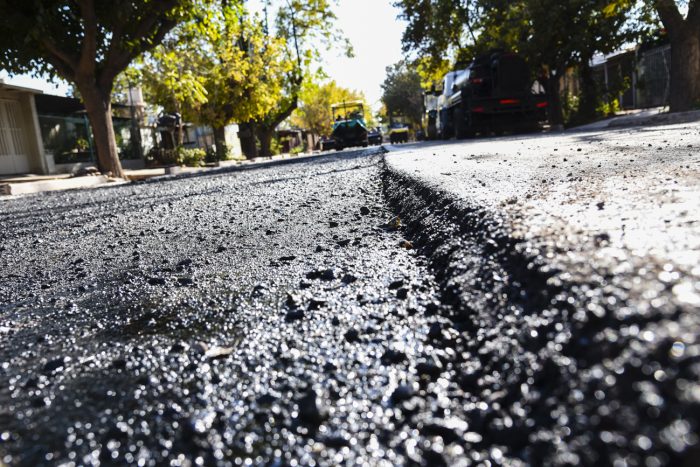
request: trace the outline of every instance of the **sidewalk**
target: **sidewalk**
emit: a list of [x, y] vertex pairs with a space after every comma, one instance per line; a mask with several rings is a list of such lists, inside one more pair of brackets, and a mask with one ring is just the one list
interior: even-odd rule
[[641, 109], [625, 112], [624, 114], [602, 120], [588, 124], [568, 129], [567, 132], [593, 131], [606, 129], [630, 127], [635, 126], [654, 126], [676, 124], [696, 122], [700, 121], [700, 110], [674, 113], [669, 113], [666, 106], [647, 109]]
[[214, 173], [253, 166], [265, 165], [301, 161], [311, 158], [336, 154], [336, 151], [326, 152], [319, 152], [315, 151], [309, 154], [300, 154], [296, 155], [282, 154], [269, 157], [260, 157], [252, 159], [224, 161], [220, 162], [218, 166], [208, 167], [179, 167], [181, 166], [125, 170], [127, 180], [102, 176], [88, 176], [74, 177], [70, 174], [37, 175], [31, 174], [0, 177], [0, 198], [4, 195], [23, 195], [51, 191], [85, 188], [93, 188], [132, 181], [141, 181], [163, 177], [176, 177], [209, 172]]

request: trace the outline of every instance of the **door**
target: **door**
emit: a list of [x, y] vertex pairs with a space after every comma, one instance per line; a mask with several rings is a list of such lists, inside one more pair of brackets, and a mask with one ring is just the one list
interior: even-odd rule
[[19, 102], [15, 100], [0, 99], [0, 174], [16, 174], [29, 172], [29, 156], [27, 153], [27, 146], [25, 134], [22, 124], [23, 119], [21, 106]]

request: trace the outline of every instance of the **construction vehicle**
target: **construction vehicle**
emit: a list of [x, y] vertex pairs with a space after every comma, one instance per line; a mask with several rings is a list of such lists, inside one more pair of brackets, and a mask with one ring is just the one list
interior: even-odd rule
[[388, 131], [390, 144], [405, 143], [409, 141], [410, 128], [405, 117], [401, 115], [389, 115], [389, 122]]
[[473, 136], [478, 133], [484, 134], [538, 129], [546, 119], [547, 101], [546, 95], [532, 92], [533, 84], [528, 64], [516, 54], [495, 50], [478, 57], [465, 69], [448, 72], [444, 78], [442, 93], [438, 96], [437, 111], [437, 132], [441, 138], [446, 139], [451, 137], [462, 138]]
[[364, 105], [362, 101], [355, 101], [335, 104], [331, 106], [332, 114], [334, 121], [332, 129], [332, 137], [334, 141], [334, 149], [341, 150], [348, 147], [359, 146], [366, 147], [369, 145], [368, 136], [368, 132], [365, 120]]

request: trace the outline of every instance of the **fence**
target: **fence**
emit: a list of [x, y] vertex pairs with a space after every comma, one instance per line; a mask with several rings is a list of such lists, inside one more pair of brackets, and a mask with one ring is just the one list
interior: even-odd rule
[[593, 67], [594, 77], [600, 88], [607, 94], [609, 99], [617, 99], [621, 107], [627, 109], [656, 107], [668, 105], [670, 86], [670, 45], [666, 45], [642, 51], [630, 51], [607, 58], [604, 62]]
[[642, 108], [664, 106], [668, 104], [670, 88], [670, 46], [666, 45], [640, 53], [638, 57], [636, 86], [637, 106], [635, 107]]

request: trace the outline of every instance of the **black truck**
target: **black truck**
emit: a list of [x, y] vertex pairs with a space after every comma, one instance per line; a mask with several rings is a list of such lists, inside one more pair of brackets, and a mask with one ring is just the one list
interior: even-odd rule
[[500, 133], [507, 131], [523, 131], [539, 129], [545, 120], [548, 102], [545, 94], [533, 91], [533, 81], [530, 70], [525, 60], [516, 54], [502, 51], [493, 51], [476, 58], [466, 69], [450, 72], [445, 76], [442, 94], [438, 98], [437, 121], [437, 131], [442, 138], [456, 137], [461, 138], [473, 136], [478, 133], [486, 134], [491, 132]]

